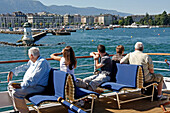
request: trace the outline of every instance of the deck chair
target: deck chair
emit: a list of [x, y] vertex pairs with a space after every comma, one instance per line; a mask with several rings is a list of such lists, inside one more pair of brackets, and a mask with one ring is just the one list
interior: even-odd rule
[[98, 93], [91, 91], [81, 88], [77, 87], [75, 83], [76, 82], [74, 76], [70, 74], [69, 73], [68, 78], [66, 84], [66, 97], [65, 99], [70, 102], [74, 102], [73, 103], [86, 98], [91, 97], [92, 99], [91, 105], [91, 109], [85, 110], [86, 111], [90, 111], [92, 113], [93, 111], [94, 99], [98, 97], [99, 95]]
[[73, 110], [74, 111], [76, 112], [74, 113], [85, 113], [84, 111], [77, 107], [73, 105], [66, 101], [65, 100], [65, 92], [66, 82], [68, 78], [68, 73], [65, 73], [65, 72], [53, 69], [52, 71], [53, 81], [50, 82], [52, 83], [51, 86], [53, 83], [53, 87], [50, 88], [54, 89], [54, 95], [53, 92], [47, 92], [46, 94], [42, 93], [44, 94], [37, 94], [27, 97], [28, 100], [32, 103], [33, 103], [32, 107], [39, 113], [40, 113], [40, 110], [39, 109], [42, 104], [49, 103], [60, 103], [65, 106], [69, 109]]
[[162, 109], [164, 113], [170, 113], [170, 111], [165, 108], [165, 106], [170, 104], [170, 101], [169, 101], [165, 103], [160, 105], [160, 106]]
[[[117, 101], [118, 107], [120, 110], [120, 104], [144, 98], [152, 97], [151, 100], [152, 102], [153, 100], [154, 90], [154, 86], [155, 86], [159, 85], [156, 83], [152, 83], [144, 87], [144, 78], [143, 69], [141, 65], [122, 64], [117, 63], [116, 65], [117, 65], [116, 83], [114, 82], [107, 82], [102, 84], [101, 87], [104, 88], [108, 89], [116, 93], [116, 99], [113, 99]], [[141, 97], [140, 97], [133, 99], [123, 101], [119, 100], [119, 93], [123, 91], [125, 92], [126, 91], [130, 91], [130, 89], [145, 89], [151, 86], [153, 86], [152, 94], [150, 95], [144, 95]]]

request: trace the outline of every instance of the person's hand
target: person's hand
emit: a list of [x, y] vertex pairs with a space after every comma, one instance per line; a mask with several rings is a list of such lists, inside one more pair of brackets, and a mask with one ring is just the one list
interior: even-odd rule
[[94, 60], [98, 60], [99, 58], [99, 54], [97, 54], [93, 56]]
[[10, 71], [7, 77], [7, 78], [8, 83], [11, 79], [12, 81], [13, 74], [14, 73]]
[[62, 55], [64, 52], [64, 48], [61, 52]]
[[167, 62], [167, 59], [165, 59], [165, 62]]
[[20, 84], [18, 83], [12, 83], [11, 87], [12, 85], [14, 89], [15, 88], [18, 89], [21, 88]]

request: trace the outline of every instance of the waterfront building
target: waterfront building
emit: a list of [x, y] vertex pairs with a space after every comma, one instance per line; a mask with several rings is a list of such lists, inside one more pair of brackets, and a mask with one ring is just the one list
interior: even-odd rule
[[94, 16], [94, 22], [95, 24], [99, 23], [98, 16]]
[[73, 16], [69, 14], [65, 14], [64, 17], [64, 24], [67, 25], [71, 25], [69, 24], [74, 25], [74, 16]]
[[103, 15], [99, 15], [98, 19], [98, 23], [101, 25], [103, 25], [107, 26], [113, 23], [113, 15], [109, 14], [101, 14]]
[[63, 16], [55, 14], [46, 13], [44, 12], [40, 12], [42, 13], [38, 13], [32, 14], [34, 13], [29, 13], [27, 14], [28, 22], [32, 24], [33, 26], [31, 27], [38, 28], [51, 28], [61, 25], [63, 22]]
[[[146, 16], [147, 15], [132, 15], [132, 18], [134, 22], [138, 22]], [[154, 20], [155, 19], [155, 15], [148, 15]], [[125, 16], [125, 18], [126, 18], [126, 17]]]
[[18, 27], [22, 27], [22, 26], [27, 20], [27, 16], [23, 13], [20, 11], [16, 12], [11, 13], [13, 14], [1, 14], [0, 17], [0, 27], [3, 28], [9, 28], [12, 27], [10, 28]]
[[75, 14], [74, 17], [74, 24], [77, 24], [75, 25], [80, 24], [81, 24], [81, 15], [77, 14]]
[[81, 19], [81, 23], [89, 25], [93, 25], [94, 21], [94, 16], [82, 16]]

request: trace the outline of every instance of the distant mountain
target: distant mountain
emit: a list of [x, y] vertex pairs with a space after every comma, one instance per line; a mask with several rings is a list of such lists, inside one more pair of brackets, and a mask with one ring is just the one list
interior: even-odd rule
[[0, 0], [0, 13], [11, 13], [17, 11], [21, 11], [25, 13], [31, 13], [44, 12], [42, 11], [47, 12], [54, 13], [63, 15], [66, 14], [72, 14], [89, 15], [98, 15], [102, 13], [103, 14], [110, 14], [124, 16], [132, 15], [128, 13], [117, 12], [116, 10], [108, 10], [91, 7], [81, 8], [66, 5], [62, 6], [53, 5], [49, 6], [46, 6], [39, 1], [31, 0]]

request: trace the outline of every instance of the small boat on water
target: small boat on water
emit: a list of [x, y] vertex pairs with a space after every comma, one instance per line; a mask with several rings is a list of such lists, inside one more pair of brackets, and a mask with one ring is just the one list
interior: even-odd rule
[[62, 29], [60, 30], [55, 32], [57, 36], [58, 35], [71, 35], [70, 31], [64, 30], [66, 29]]
[[101, 26], [96, 26], [95, 25], [94, 30], [102, 30]]
[[120, 28], [122, 26], [118, 25], [109, 25], [108, 29], [113, 30], [115, 28]]
[[72, 29], [66, 29], [67, 32], [76, 32], [76, 30]]
[[142, 25], [136, 24], [135, 22], [130, 25], [124, 26], [124, 28], [149, 28], [149, 25]]
[[85, 30], [91, 30], [93, 29], [89, 26], [85, 26]]
[[[125, 104], [122, 104], [121, 108], [119, 111], [117, 108], [117, 103], [112, 100], [108, 98], [103, 98], [105, 97], [101, 96], [97, 99], [96, 98], [94, 109], [94, 113], [116, 113], [120, 113], [118, 112], [125, 113], [136, 113], [140, 112], [138, 113], [144, 112], [142, 113], [148, 112], [153, 113], [158, 113], [162, 112], [161, 107], [160, 109], [159, 105], [164, 103], [168, 100], [160, 101], [156, 101], [150, 102], [150, 100], [146, 99], [139, 100], [137, 101], [129, 102]], [[12, 111], [12, 103], [9, 96], [7, 91], [1, 91], [0, 94], [1, 99], [0, 104], [0, 112], [2, 112], [3, 113]], [[56, 112], [67, 113], [67, 109], [66, 109], [59, 104], [48, 104], [44, 106], [42, 106], [42, 109], [40, 109], [42, 113], [52, 113]], [[170, 98], [170, 78], [168, 77], [164, 77], [164, 88], [163, 93], [169, 96]], [[29, 60], [19, 60], [17, 61], [0, 61], [0, 64], [11, 63], [23, 62], [27, 62]], [[131, 95], [124, 93], [126, 94], [120, 95], [124, 98], [132, 98], [140, 95]], [[155, 55], [166, 55], [170, 56], [170, 53], [164, 53], [160, 54], [156, 53], [148, 53], [146, 54]], [[112, 92], [109, 92], [104, 94], [104, 95], [109, 96], [114, 96], [116, 95]], [[168, 71], [170, 71], [170, 69], [166, 68], [168, 69], [155, 68], [155, 70]], [[85, 74], [90, 73], [92, 74], [94, 72], [89, 72], [85, 73], [79, 73], [75, 74], [76, 76]], [[91, 56], [79, 56], [76, 58], [91, 58]], [[1, 86], [8, 83], [7, 82], [7, 81], [0, 81]], [[161, 63], [165, 64], [165, 62], [161, 61], [154, 61], [154, 63]], [[5, 73], [7, 74], [9, 72], [0, 72], [0, 74], [4, 74]], [[82, 66], [79, 67], [88, 66], [94, 66], [92, 65], [84, 65]], [[46, 59], [48, 60], [52, 60], [54, 59], [48, 58]], [[31, 112], [32, 111], [34, 110], [30, 108]], [[87, 106], [85, 107], [88, 107], [88, 103], [86, 104]], [[23, 81], [21, 80], [15, 80], [18, 81]]]

